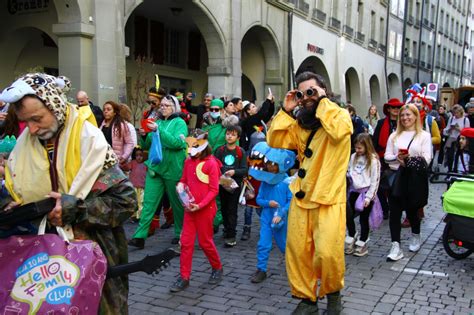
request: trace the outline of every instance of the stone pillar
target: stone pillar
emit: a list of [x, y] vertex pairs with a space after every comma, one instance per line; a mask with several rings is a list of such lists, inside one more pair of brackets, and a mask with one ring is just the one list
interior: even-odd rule
[[216, 62], [218, 60], [209, 60], [210, 64], [207, 69], [208, 79], [208, 92], [212, 93], [216, 97], [220, 97], [224, 95], [230, 96], [231, 94], [232, 83], [231, 68], [224, 66], [212, 65], [211, 63], [212, 61]]
[[93, 95], [97, 91], [92, 81], [93, 73], [92, 63], [93, 53], [93, 38], [95, 34], [95, 26], [83, 23], [72, 23], [68, 24], [53, 24], [53, 33], [58, 36], [58, 58], [59, 74], [67, 76], [72, 81], [72, 89], [69, 96], [75, 99], [75, 93], [79, 90], [84, 90]]
[[93, 98], [97, 101], [97, 105], [101, 106], [108, 100], [124, 102], [126, 98], [126, 76], [125, 53], [124, 36], [123, 31], [124, 29], [123, 6], [118, 5], [120, 1], [94, 0], [95, 22], [98, 31], [94, 39], [94, 54], [92, 64], [94, 73], [93, 80], [96, 87], [96, 94]]
[[231, 22], [231, 28], [230, 57], [232, 76], [231, 81], [231, 89], [227, 91], [227, 95], [231, 97], [236, 96], [242, 96], [242, 89], [241, 85], [242, 81], [241, 49], [241, 41], [242, 37], [241, 30], [241, 6], [242, 8], [241, 0], [232, 0], [230, 10]]

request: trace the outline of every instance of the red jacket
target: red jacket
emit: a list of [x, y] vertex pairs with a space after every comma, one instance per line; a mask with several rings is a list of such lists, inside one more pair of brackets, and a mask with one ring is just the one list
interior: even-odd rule
[[[184, 163], [183, 173], [180, 181], [188, 186], [192, 195], [194, 196], [196, 205], [197, 203], [200, 209], [207, 207], [211, 207], [216, 208], [216, 204], [215, 200], [219, 192], [219, 179], [221, 175], [220, 169], [221, 165], [220, 161], [213, 156], [208, 156], [202, 160], [198, 159], [187, 158]], [[197, 166], [203, 162], [202, 171], [206, 177], [207, 174], [210, 183], [205, 183], [200, 180], [197, 175], [198, 170]]]

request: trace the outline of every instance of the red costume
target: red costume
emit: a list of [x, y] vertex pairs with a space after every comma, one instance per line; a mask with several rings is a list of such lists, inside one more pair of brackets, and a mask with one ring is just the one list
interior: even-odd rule
[[181, 235], [180, 273], [183, 279], [189, 280], [191, 272], [192, 263], [192, 259], [196, 234], [198, 235], [198, 242], [208, 259], [213, 269], [221, 269], [222, 266], [220, 258], [213, 240], [213, 221], [217, 208], [215, 200], [219, 192], [220, 162], [213, 156], [208, 156], [203, 159], [195, 158], [189, 158], [185, 160], [182, 178], [180, 182], [187, 185], [195, 199], [195, 203], [199, 206], [199, 210], [192, 212], [185, 210], [182, 234]]

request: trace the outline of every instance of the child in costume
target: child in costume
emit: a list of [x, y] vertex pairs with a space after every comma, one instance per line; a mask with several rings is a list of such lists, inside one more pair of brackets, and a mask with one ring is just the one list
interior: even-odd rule
[[[383, 220], [383, 216], [380, 203], [377, 197], [377, 193], [380, 177], [380, 162], [373, 146], [370, 135], [366, 133], [362, 133], [356, 137], [354, 143], [355, 151], [351, 156], [347, 176], [349, 179], [349, 191], [346, 218], [346, 223], [348, 231], [348, 235], [345, 240], [345, 254], [353, 254], [360, 257], [368, 254], [367, 242], [369, 238], [369, 216], [370, 218], [371, 227], [377, 228]], [[360, 215], [361, 234], [358, 240], [354, 222], [356, 210]]]
[[137, 145], [132, 153], [132, 160], [125, 166], [125, 170], [130, 171], [129, 178], [133, 185], [137, 194], [137, 199], [138, 207], [136, 213], [131, 217], [135, 220], [139, 220], [143, 205], [143, 201], [145, 182], [146, 177], [147, 167], [144, 163], [145, 159], [145, 155], [143, 149]]
[[461, 130], [460, 135], [458, 139], [458, 149], [455, 157], [453, 169], [456, 173], [465, 174], [470, 174], [474, 173], [474, 128], [465, 128]]
[[184, 194], [184, 198], [180, 198], [185, 208], [183, 227], [181, 236], [180, 275], [176, 281], [170, 289], [171, 292], [178, 292], [188, 287], [190, 278], [195, 240], [197, 233], [199, 245], [206, 255], [212, 267], [212, 272], [208, 282], [210, 284], [217, 284], [222, 280], [223, 270], [220, 258], [213, 240], [213, 221], [217, 208], [215, 200], [219, 192], [220, 162], [212, 155], [212, 151], [207, 140], [207, 134], [198, 129], [194, 133], [194, 137], [189, 137], [185, 139], [189, 146], [188, 151], [190, 157], [185, 160], [184, 165], [183, 174], [177, 186], [178, 193], [182, 197], [182, 192], [188, 189], [191, 194]]
[[224, 242], [226, 247], [234, 247], [236, 243], [237, 212], [240, 194], [241, 189], [240, 189], [243, 179], [247, 174], [247, 161], [244, 149], [238, 146], [237, 142], [240, 138], [242, 131], [241, 127], [232, 125], [227, 127], [226, 134], [226, 144], [218, 148], [213, 155], [222, 163], [221, 172], [227, 176], [232, 178], [239, 185], [232, 193], [221, 187], [219, 193], [224, 226]]
[[290, 179], [286, 173], [294, 164], [296, 156], [292, 151], [281, 149], [270, 148], [266, 142], [259, 142], [252, 150], [258, 152], [260, 157], [264, 163], [265, 167], [250, 167], [250, 175], [260, 181], [261, 183], [257, 198], [257, 204], [261, 206], [262, 210], [260, 216], [260, 238], [257, 247], [257, 270], [250, 281], [254, 283], [260, 283], [266, 279], [267, 264], [270, 252], [272, 248], [272, 235], [281, 252], [285, 253], [287, 229], [287, 215], [292, 196], [292, 194], [289, 188]]

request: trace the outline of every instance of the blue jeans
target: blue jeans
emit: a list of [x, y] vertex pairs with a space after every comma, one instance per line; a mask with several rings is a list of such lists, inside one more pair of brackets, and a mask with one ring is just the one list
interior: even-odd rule
[[257, 214], [260, 215], [261, 211], [261, 208], [256, 208], [250, 206], [246, 206], [245, 208], [244, 219], [244, 225], [247, 226], [251, 226], [252, 224], [252, 218], [253, 210], [256, 209]]

